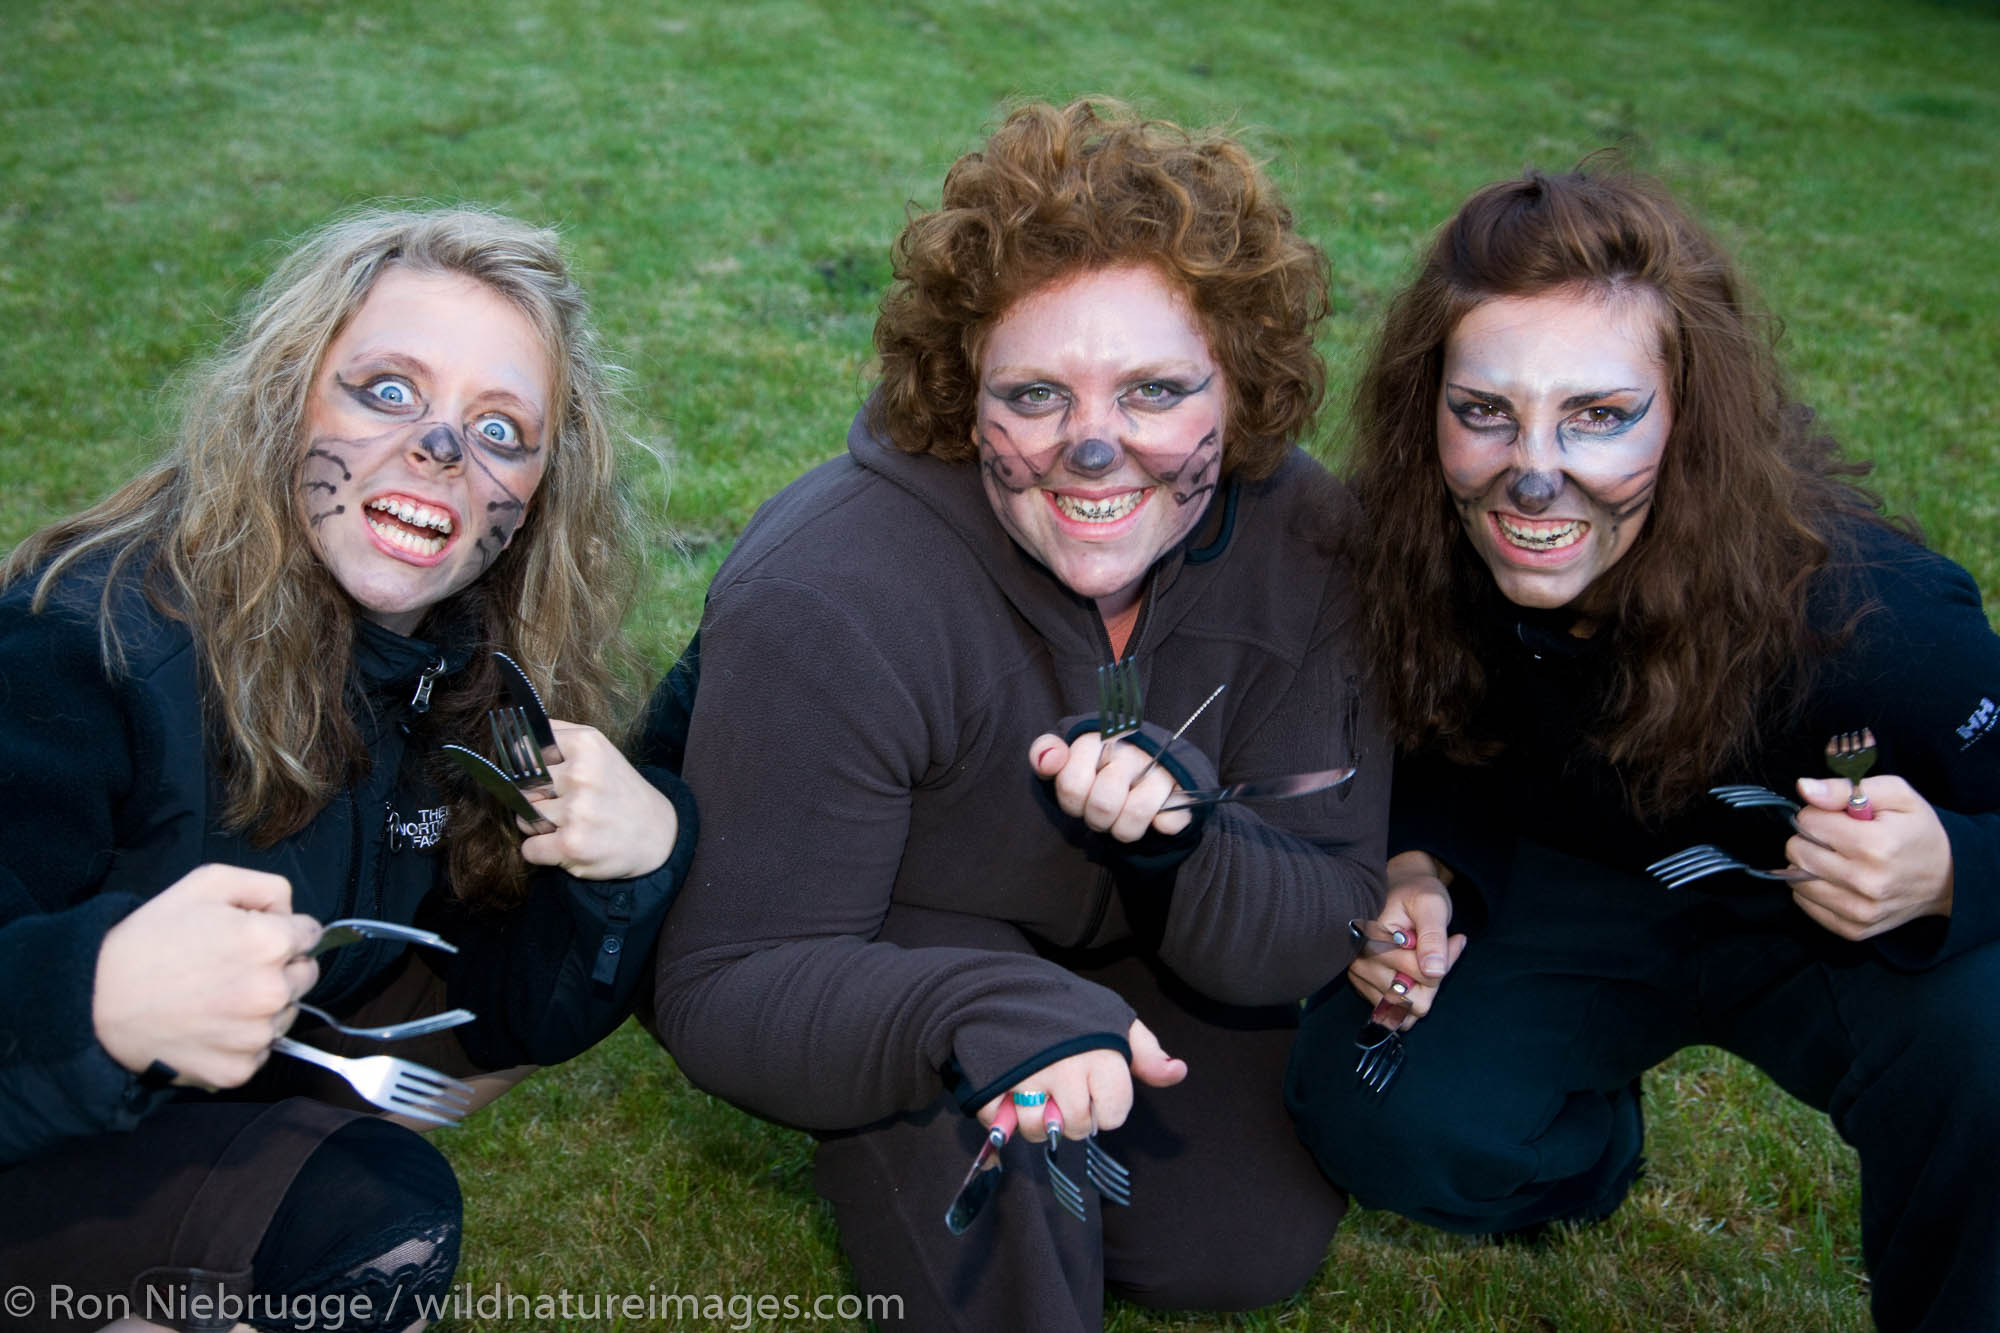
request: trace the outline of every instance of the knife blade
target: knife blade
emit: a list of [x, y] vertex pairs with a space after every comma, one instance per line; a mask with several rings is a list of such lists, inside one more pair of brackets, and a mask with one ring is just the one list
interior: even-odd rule
[[1228, 801], [1264, 799], [1282, 799], [1306, 795], [1339, 785], [1351, 779], [1357, 771], [1354, 766], [1242, 782], [1217, 788], [1182, 792], [1173, 802], [1161, 806], [1162, 812]]
[[495, 797], [505, 809], [535, 825], [534, 833], [553, 832], [555, 828], [500, 769], [480, 754], [457, 744], [447, 743], [438, 748], [489, 794]]
[[1018, 1112], [1010, 1099], [1004, 1099], [983, 1144], [975, 1156], [945, 1215], [945, 1224], [952, 1235], [963, 1235], [998, 1186], [1002, 1169], [998, 1155], [1018, 1126]]
[[499, 668], [503, 683], [513, 704], [520, 709], [536, 742], [541, 748], [544, 766], [562, 763], [564, 758], [556, 742], [548, 713], [533, 683], [519, 665], [507, 654], [497, 650], [491, 653]]

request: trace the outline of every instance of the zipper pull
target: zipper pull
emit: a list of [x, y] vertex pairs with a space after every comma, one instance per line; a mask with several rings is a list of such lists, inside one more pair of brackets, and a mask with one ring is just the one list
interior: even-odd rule
[[445, 668], [445, 659], [439, 654], [424, 670], [421, 674], [409, 706], [413, 713], [420, 715], [428, 711], [432, 690], [436, 680], [442, 673]]

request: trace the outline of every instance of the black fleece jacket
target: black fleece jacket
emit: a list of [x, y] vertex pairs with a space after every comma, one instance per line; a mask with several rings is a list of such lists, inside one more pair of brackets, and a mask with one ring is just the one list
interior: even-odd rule
[[[128, 660], [115, 674], [101, 660], [98, 625], [105, 561], [67, 575], [42, 613], [31, 611], [32, 578], [0, 593], [0, 1035], [0, 1166], [29, 1157], [67, 1138], [129, 1127], [170, 1093], [146, 1085], [112, 1060], [94, 1036], [91, 994], [104, 933], [145, 901], [203, 863], [222, 863], [277, 873], [291, 881], [293, 909], [324, 921], [351, 915], [418, 923], [441, 932], [461, 950], [444, 963], [451, 999], [480, 1015], [458, 1032], [470, 1058], [485, 1067], [556, 1063], [587, 1049], [621, 1022], [696, 841], [696, 814], [688, 791], [671, 771], [641, 770], [677, 807], [680, 835], [670, 859], [650, 876], [592, 883], [552, 870], [536, 873], [527, 902], [507, 912], [471, 912], [447, 886], [445, 802], [423, 775], [423, 753], [450, 737], [428, 735], [412, 701], [423, 676], [441, 679], [464, 667], [476, 649], [469, 641], [436, 646], [361, 621], [352, 648], [356, 720], [371, 748], [371, 766], [300, 832], [262, 849], [220, 826], [224, 796], [205, 745], [196, 652], [187, 627], [158, 613], [130, 576], [114, 589], [114, 614]], [[393, 942], [363, 942], [325, 954], [311, 1001], [338, 1014], [359, 1001], [403, 953]]]

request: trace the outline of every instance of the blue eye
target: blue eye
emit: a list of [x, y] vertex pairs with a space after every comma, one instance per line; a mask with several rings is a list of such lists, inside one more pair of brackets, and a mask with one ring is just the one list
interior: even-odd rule
[[364, 393], [384, 404], [396, 407], [407, 407], [415, 401], [414, 391], [407, 382], [399, 378], [384, 376], [364, 386]]
[[520, 446], [521, 434], [517, 425], [509, 418], [499, 415], [491, 415], [480, 419], [474, 426], [474, 432], [490, 443], [510, 448]]

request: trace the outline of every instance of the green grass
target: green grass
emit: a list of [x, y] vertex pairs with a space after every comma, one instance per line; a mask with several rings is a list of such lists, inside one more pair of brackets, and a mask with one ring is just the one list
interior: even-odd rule
[[[1456, 0], [1421, 6], [1266, 0], [1097, 5], [759, 0], [727, 6], [579, 0], [154, 4], [0, 3], [0, 544], [96, 497], [154, 448], [174, 367], [206, 347], [291, 236], [363, 200], [469, 198], [563, 226], [625, 366], [634, 426], [671, 454], [671, 489], [641, 477], [669, 517], [638, 631], [661, 665], [695, 624], [706, 580], [758, 502], [840, 443], [867, 383], [870, 326], [906, 201], [934, 202], [943, 171], [1015, 97], [1113, 92], [1160, 116], [1233, 124], [1259, 149], [1334, 266], [1338, 310], [1324, 341], [1337, 388], [1418, 242], [1468, 189], [1530, 163], [1561, 168], [1606, 145], [1667, 178], [1736, 250], [1780, 315], [1803, 394], [1856, 453], [1880, 460], [1879, 486], [1995, 597], [2000, 591], [2000, 320], [2000, 84], [2000, 17], [1991, 3]], [[1115, 1329], [1852, 1329], [1866, 1327], [1852, 1158], [1825, 1126], [1734, 1060], [1690, 1051], [1649, 1080], [1652, 1171], [1612, 1223], [1535, 1248], [1481, 1246], [1368, 1213], [1351, 1219], [1314, 1285], [1294, 1303], [1241, 1320], [1163, 1319], [1116, 1307]], [[462, 1279], [478, 1290], [841, 1294], [849, 1289], [829, 1224], [810, 1192], [808, 1143], [692, 1091], [643, 1035], [629, 1029], [586, 1058], [541, 1076], [446, 1141], [467, 1182], [471, 1218]], [[471, 1320], [454, 1327], [619, 1327], [617, 1321]]]

